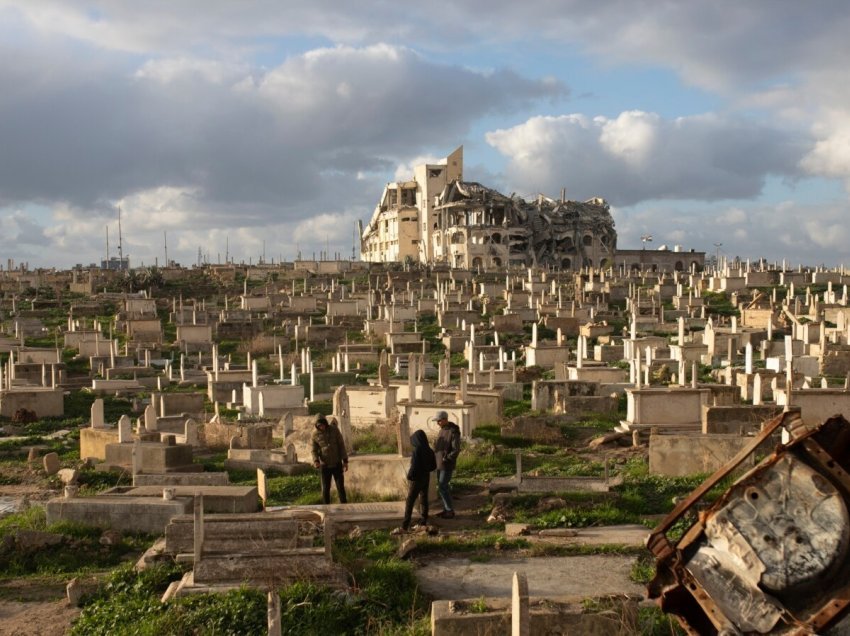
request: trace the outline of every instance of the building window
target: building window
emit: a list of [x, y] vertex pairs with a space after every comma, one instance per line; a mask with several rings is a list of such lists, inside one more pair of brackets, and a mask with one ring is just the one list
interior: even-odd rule
[[584, 246], [592, 246], [593, 242], [593, 236], [591, 235], [585, 235], [582, 240]]
[[572, 263], [570, 258], [563, 258], [561, 264], [562, 269], [567, 270], [571, 269], [572, 267]]
[[494, 267], [500, 267], [502, 266], [502, 262], [501, 258], [497, 257], [493, 257], [492, 259], [492, 263]]
[[491, 237], [491, 242], [496, 244], [500, 244], [502, 238], [500, 234], [498, 233], [494, 233]]
[[464, 234], [461, 232], [454, 232], [451, 237], [451, 244], [465, 244], [465, 239]]
[[683, 271], [684, 267], [683, 262], [681, 261], [676, 261], [674, 267], [676, 271]]

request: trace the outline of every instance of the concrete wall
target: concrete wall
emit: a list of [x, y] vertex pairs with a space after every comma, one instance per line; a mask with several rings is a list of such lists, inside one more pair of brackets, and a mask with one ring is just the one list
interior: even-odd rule
[[567, 362], [569, 358], [569, 348], [565, 346], [534, 346], [525, 346], [526, 366], [538, 366], [545, 369], [554, 369], [557, 364]]
[[84, 460], [88, 458], [93, 458], [104, 461], [106, 457], [106, 445], [111, 444], [118, 443], [118, 432], [117, 428], [109, 429], [95, 429], [89, 427], [80, 429], [80, 458]]
[[177, 325], [175, 341], [194, 344], [201, 343], [210, 343], [212, 340], [212, 325]]
[[158, 416], [163, 416], [178, 415], [183, 413], [187, 413], [197, 419], [202, 419], [205, 412], [205, 395], [201, 393], [178, 392], [174, 393], [155, 393], [151, 396], [153, 404]]
[[[351, 457], [349, 461], [349, 470], [345, 476], [346, 488], [347, 492], [356, 492], [369, 496], [402, 500], [406, 498], [408, 490], [408, 482], [406, 477], [411, 458], [398, 455], [357, 455]], [[429, 501], [436, 501], [436, 473], [432, 473], [430, 482]], [[419, 507], [417, 502], [414, 512], [414, 519], [418, 518]], [[433, 505], [430, 514], [435, 514], [439, 510], [434, 510]]]
[[702, 413], [702, 434], [754, 434], [761, 430], [761, 424], [782, 412], [784, 408], [774, 405], [751, 406], [747, 405], [737, 405], [733, 406], [704, 406]]
[[706, 389], [675, 388], [671, 389], [627, 389], [627, 421], [631, 424], [642, 426], [701, 426], [702, 407], [708, 405], [710, 398], [710, 391]]
[[[475, 390], [469, 389], [467, 393], [467, 401], [476, 405], [476, 425], [500, 423], [502, 419], [503, 405], [502, 393], [498, 390]], [[435, 389], [434, 394], [434, 401], [440, 404], [451, 405], [455, 403], [457, 392], [451, 389]]]
[[242, 391], [242, 400], [247, 414], [263, 415], [267, 413], [272, 413], [283, 410], [298, 408], [303, 406], [306, 387], [298, 385], [267, 385], [255, 387], [243, 384]]
[[[725, 464], [752, 441], [752, 437], [743, 437], [736, 435], [717, 435], [688, 434], [684, 435], [663, 434], [650, 436], [649, 447], [649, 473], [670, 476], [684, 476], [700, 473], [711, 473]], [[744, 469], [755, 465], [755, 455], [752, 456], [742, 465]], [[764, 453], [769, 451], [775, 443], [768, 439], [763, 448]]]
[[48, 525], [60, 521], [71, 521], [90, 526], [109, 528], [122, 532], [161, 535], [170, 519], [178, 515], [190, 513], [192, 508], [192, 498], [178, 498], [169, 501], [148, 497], [131, 498], [121, 497], [98, 496], [84, 498], [56, 499], [49, 501], [46, 506]]
[[368, 427], [379, 421], [390, 419], [395, 409], [397, 401], [397, 388], [374, 386], [367, 387], [357, 386], [346, 386], [346, 392], [348, 397], [351, 422], [353, 427]]
[[532, 409], [543, 411], [553, 408], [557, 400], [555, 396], [594, 396], [599, 394], [599, 384], [595, 382], [571, 380], [538, 380], [533, 382], [532, 388], [531, 405]]
[[[850, 419], [850, 393], [837, 389], [806, 389], [804, 390], [793, 390], [791, 398], [791, 405], [801, 408], [801, 415], [804, 422], [809, 425], [818, 425], [834, 415], [841, 414]], [[787, 395], [784, 388], [778, 388], [775, 392], [776, 405], [783, 406], [787, 403]]]
[[271, 449], [275, 446], [273, 436], [274, 424], [270, 423], [248, 424], [217, 422], [205, 422], [199, 429], [199, 437], [206, 448], [221, 449], [226, 449], [230, 447], [230, 440], [234, 437], [238, 438], [237, 448]]
[[39, 388], [27, 389], [15, 388], [11, 390], [0, 391], [0, 416], [12, 418], [18, 409], [25, 409], [35, 412], [39, 418], [48, 417], [62, 417], [64, 413], [64, 395], [62, 389]]

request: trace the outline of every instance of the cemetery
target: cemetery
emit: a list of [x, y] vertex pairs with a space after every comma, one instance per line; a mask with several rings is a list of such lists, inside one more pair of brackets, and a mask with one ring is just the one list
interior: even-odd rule
[[[655, 566], [668, 577], [683, 576], [669, 561], [677, 538], [658, 538], [671, 517], [696, 523], [699, 511], [681, 505], [698, 486], [719, 520], [735, 512], [716, 503], [738, 478], [764, 480], [799, 456], [842, 462], [850, 398], [849, 272], [738, 260], [688, 268], [615, 267], [486, 269], [336, 261], [165, 268], [157, 285], [131, 292], [121, 271], [36, 272], [37, 286], [24, 268], [0, 271], [0, 603], [20, 589], [51, 589], [40, 599], [14, 605], [22, 617], [40, 605], [54, 607], [67, 633], [206, 633], [214, 616], [240, 621], [240, 633], [408, 633], [412, 634], [537, 633], [676, 634], [695, 612], [661, 612]], [[423, 523], [401, 532], [414, 432], [422, 431], [433, 446], [442, 410], [459, 427], [462, 447], [452, 481], [456, 515], [444, 519], [434, 474], [429, 485], [430, 515]], [[311, 441], [320, 415], [338, 429], [349, 457], [344, 477], [349, 502], [324, 504]], [[716, 520], [692, 565], [709, 597], [722, 591], [706, 563], [714, 558], [736, 576], [743, 566], [723, 552], [724, 541], [745, 545], [752, 559], [767, 557], [752, 533], [721, 540]], [[847, 487], [846, 473], [831, 467], [819, 497]], [[819, 564], [824, 543], [801, 536], [801, 548]], [[747, 631], [727, 599], [723, 628]], [[837, 627], [846, 619], [819, 613], [819, 627]]]

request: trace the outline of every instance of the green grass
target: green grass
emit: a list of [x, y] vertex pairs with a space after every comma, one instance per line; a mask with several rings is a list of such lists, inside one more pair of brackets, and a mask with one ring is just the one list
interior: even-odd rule
[[[115, 545], [100, 545], [101, 529], [65, 521], [47, 525], [44, 508], [33, 507], [24, 511], [10, 515], [0, 520], [0, 536], [3, 540], [0, 550], [0, 578], [20, 577], [29, 575], [74, 574], [113, 567], [126, 558], [134, 559], [149, 546], [154, 538], [143, 535], [123, 535]], [[56, 543], [29, 547], [27, 542], [17, 543], [18, 533], [38, 532], [55, 535]]]
[[[295, 635], [354, 634], [428, 634], [428, 600], [419, 593], [411, 563], [397, 559], [394, 555], [397, 545], [385, 531], [340, 541], [334, 546], [335, 560], [349, 570], [354, 584], [350, 592], [343, 593], [308, 583], [296, 583], [280, 590], [283, 633]], [[187, 635], [198, 634], [266, 635], [266, 601], [264, 592], [245, 588], [220, 595], [199, 595], [176, 600], [164, 606], [158, 600], [169, 583], [182, 575], [182, 570], [174, 566], [156, 566], [138, 574], [128, 567], [119, 567], [87, 602], [72, 631], [74, 635], [140, 634], [144, 635], [171, 634]]]

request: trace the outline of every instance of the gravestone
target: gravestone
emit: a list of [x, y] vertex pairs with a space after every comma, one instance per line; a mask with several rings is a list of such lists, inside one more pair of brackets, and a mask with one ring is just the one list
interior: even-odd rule
[[146, 432], [153, 432], [157, 430], [157, 419], [156, 410], [152, 403], [145, 408], [144, 415], [144, 428]]
[[132, 436], [132, 424], [130, 418], [125, 414], [120, 417], [118, 423], [118, 443], [132, 443], [133, 439]]
[[194, 419], [189, 418], [185, 423], [184, 428], [184, 432], [185, 444], [193, 446], [199, 446], [198, 429], [198, 425]]
[[257, 468], [257, 478], [258, 494], [261, 499], [263, 503], [263, 507], [265, 508], [266, 504], [268, 489], [268, 481], [267, 476], [264, 470]]
[[91, 410], [91, 427], [96, 429], [105, 427], [104, 416], [104, 404], [103, 399], [99, 398], [92, 403]]
[[43, 458], [43, 466], [46, 474], [51, 476], [57, 474], [60, 468], [60, 464], [58, 454], [54, 452], [46, 454]]
[[524, 573], [514, 572], [512, 588], [512, 625], [511, 636], [530, 636], [531, 632], [530, 627], [530, 620], [529, 597], [527, 578]]

